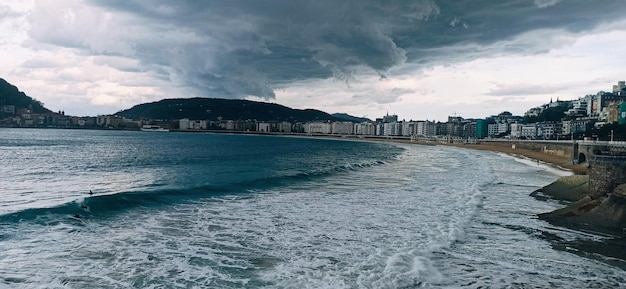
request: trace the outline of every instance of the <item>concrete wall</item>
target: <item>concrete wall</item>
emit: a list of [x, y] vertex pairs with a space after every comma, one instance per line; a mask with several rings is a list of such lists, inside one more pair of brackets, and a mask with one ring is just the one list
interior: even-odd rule
[[480, 140], [483, 142], [493, 145], [503, 146], [511, 148], [514, 144], [516, 148], [525, 149], [533, 151], [542, 152], [549, 154], [568, 157], [574, 159], [574, 144], [570, 142], [541, 141], [525, 141], [521, 140], [517, 141], [513, 140], [509, 141], [488, 141]]

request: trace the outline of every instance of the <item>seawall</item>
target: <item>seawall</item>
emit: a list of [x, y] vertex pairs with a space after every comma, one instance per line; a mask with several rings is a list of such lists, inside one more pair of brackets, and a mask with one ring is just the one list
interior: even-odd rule
[[606, 196], [612, 192], [620, 184], [626, 183], [626, 156], [618, 156], [596, 155], [589, 159], [589, 182], [590, 198], [595, 199]]

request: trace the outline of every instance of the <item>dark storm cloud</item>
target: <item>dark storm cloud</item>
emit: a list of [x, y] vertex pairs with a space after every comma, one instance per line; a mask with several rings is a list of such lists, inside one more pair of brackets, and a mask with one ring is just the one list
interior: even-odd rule
[[98, 36], [92, 38], [82, 30], [78, 35], [47, 30], [31, 33], [36, 39], [57, 45], [81, 48], [93, 54], [115, 55], [137, 59], [144, 70], [158, 77], [193, 90], [197, 95], [234, 98], [252, 95], [267, 98], [274, 98], [274, 87], [296, 80], [333, 77], [349, 79], [364, 69], [379, 73], [383, 78], [392, 69], [408, 63], [426, 66], [445, 63], [451, 59], [466, 60], [495, 53], [536, 53], [542, 51], [541, 43], [546, 39], [536, 39], [537, 48], [528, 43], [523, 46], [497, 46], [498, 51], [486, 47], [502, 41], [508, 41], [521, 34], [543, 29], [558, 29], [572, 34], [591, 29], [605, 22], [624, 17], [623, 1], [619, 0], [590, 1], [584, 0], [559, 1], [555, 0], [417, 0], [413, 1], [387, 0], [299, 0], [272, 0], [186, 1], [92, 0], [91, 3], [117, 15], [116, 21], [101, 31], [92, 31]]

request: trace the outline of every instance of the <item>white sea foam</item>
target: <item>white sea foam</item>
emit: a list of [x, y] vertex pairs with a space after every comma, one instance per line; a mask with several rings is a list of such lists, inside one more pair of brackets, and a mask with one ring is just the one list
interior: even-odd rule
[[623, 284], [622, 271], [605, 264], [553, 249], [541, 236], [545, 231], [566, 238], [581, 238], [580, 234], [570, 231], [560, 232], [532, 216], [537, 213], [555, 208], [556, 204], [539, 202], [528, 196], [532, 188], [509, 185], [514, 184], [540, 185], [554, 179], [512, 159], [488, 153], [444, 147], [420, 147], [407, 145], [403, 154], [394, 162], [352, 170], [248, 193], [208, 197], [162, 207], [141, 207], [98, 219], [61, 219], [50, 225], [26, 222], [12, 226], [7, 238], [0, 237], [4, 249], [0, 254], [0, 284], [18, 288], [48, 287], [69, 288], [91, 287], [114, 288], [140, 287], [145, 288], [179, 287], [184, 288], [395, 288], [433, 287], [451, 288], [506, 287], [580, 287], [590, 283], [602, 287]]

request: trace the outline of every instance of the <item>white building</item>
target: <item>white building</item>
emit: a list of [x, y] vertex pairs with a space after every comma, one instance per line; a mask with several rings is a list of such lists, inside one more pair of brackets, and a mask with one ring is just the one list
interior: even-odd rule
[[305, 124], [305, 132], [307, 133], [314, 134], [331, 134], [332, 132], [332, 128], [330, 123], [324, 122], [311, 122], [313, 123], [309, 123]]
[[436, 124], [437, 123], [426, 120], [428, 121], [419, 121], [416, 123], [415, 134], [419, 136], [432, 136], [436, 135]]
[[588, 103], [589, 99], [587, 97], [583, 98], [580, 98], [571, 102], [572, 104], [572, 108], [567, 111], [566, 114], [572, 116], [579, 115], [583, 115], [587, 114], [588, 107]]
[[509, 131], [509, 124], [507, 123], [494, 123], [492, 124], [488, 124], [488, 135], [490, 136], [494, 136], [506, 133]]
[[391, 123], [384, 123], [383, 126], [383, 135], [388, 136], [398, 136], [402, 135], [402, 123], [398, 122], [393, 122]]
[[354, 133], [357, 135], [376, 135], [376, 124], [371, 122], [361, 122], [363, 123], [358, 123], [354, 124]]
[[203, 130], [207, 129], [207, 121], [205, 120], [191, 120], [184, 118], [186, 119], [180, 119], [179, 122], [179, 129], [182, 130]]
[[532, 123], [534, 124], [526, 124], [522, 125], [521, 133], [521, 137], [524, 138], [533, 139], [537, 137], [537, 128], [536, 124]]
[[410, 136], [415, 135], [417, 123], [412, 121], [410, 122], [405, 122], [402, 127], [402, 135], [405, 136]]
[[331, 126], [331, 130], [332, 134], [349, 135], [354, 134], [354, 126], [352, 122], [333, 122]]
[[571, 121], [562, 121], [562, 130], [561, 135], [567, 135], [571, 134]]
[[[117, 127], [121, 122], [122, 124], [123, 120], [121, 117], [114, 115], [98, 115], [96, 120], [96, 124], [99, 126], [108, 127]], [[30, 115], [26, 118], [23, 114], [22, 118], [26, 119], [30, 119]]]
[[256, 131], [259, 132], [270, 132], [270, 130], [271, 124], [266, 122], [258, 122]]
[[281, 122], [277, 124], [277, 126], [278, 132], [287, 133], [291, 133], [292, 131], [292, 124], [288, 122]]
[[523, 125], [518, 123], [514, 123], [510, 125], [510, 134], [511, 138], [520, 138], [522, 135], [522, 129]]
[[545, 122], [537, 125], [537, 136], [541, 137], [544, 139], [552, 139], [556, 137], [558, 130], [558, 128], [556, 124], [552, 122]]

